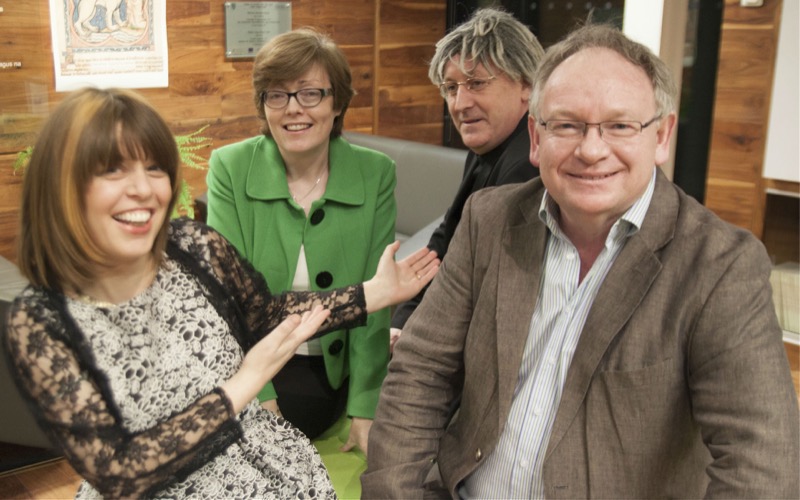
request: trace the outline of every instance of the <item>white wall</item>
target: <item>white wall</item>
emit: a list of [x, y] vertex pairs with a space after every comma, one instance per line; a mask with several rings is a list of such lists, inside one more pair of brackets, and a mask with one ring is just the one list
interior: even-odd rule
[[800, 25], [800, 5], [797, 0], [784, 0], [782, 10], [775, 71], [773, 83], [763, 174], [765, 178], [788, 181], [800, 182], [800, 152], [798, 144], [800, 140], [800, 71], [798, 67], [800, 59], [798, 47], [800, 40], [798, 29]]
[[627, 0], [625, 4], [623, 18], [623, 32], [630, 38], [648, 47], [656, 54], [660, 54], [662, 23], [664, 7], [664, 0]]

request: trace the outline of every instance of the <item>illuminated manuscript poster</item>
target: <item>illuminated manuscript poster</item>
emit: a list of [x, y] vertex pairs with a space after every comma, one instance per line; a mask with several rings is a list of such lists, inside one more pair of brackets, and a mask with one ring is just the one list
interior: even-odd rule
[[87, 86], [140, 88], [168, 86], [168, 58], [166, 29], [165, 0], [50, 0], [50, 9], [56, 91], [68, 91]]

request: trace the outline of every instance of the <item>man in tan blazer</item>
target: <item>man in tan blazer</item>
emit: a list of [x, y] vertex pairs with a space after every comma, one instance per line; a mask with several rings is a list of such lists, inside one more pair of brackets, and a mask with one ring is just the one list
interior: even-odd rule
[[674, 85], [665, 64], [645, 48], [608, 26], [588, 25], [547, 51], [534, 83], [530, 110], [531, 162], [540, 168], [541, 178], [518, 185], [490, 188], [471, 196], [439, 274], [396, 345], [371, 431], [368, 468], [362, 478], [364, 498], [460, 497], [465, 498], [652, 498], [656, 497], [793, 498], [800, 496], [800, 417], [769, 287], [770, 262], [762, 245], [752, 234], [728, 225], [673, 185], [656, 166], [666, 162], [675, 122]]

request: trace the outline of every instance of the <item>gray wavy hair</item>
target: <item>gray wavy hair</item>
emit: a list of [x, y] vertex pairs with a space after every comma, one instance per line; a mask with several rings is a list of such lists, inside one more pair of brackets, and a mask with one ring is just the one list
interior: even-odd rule
[[471, 18], [454, 29], [436, 44], [436, 51], [429, 65], [429, 78], [434, 85], [440, 85], [444, 80], [444, 70], [447, 63], [457, 56], [461, 56], [457, 66], [463, 73], [469, 75], [464, 66], [465, 60], [471, 60], [484, 66], [487, 70], [491, 71], [492, 66], [503, 72], [514, 81], [531, 85], [539, 62], [544, 53], [542, 46], [530, 30], [523, 24], [507, 12], [493, 8], [485, 8], [475, 11]]
[[542, 60], [534, 80], [529, 107], [531, 116], [539, 117], [539, 107], [542, 90], [555, 69], [568, 58], [584, 49], [595, 48], [604, 48], [614, 51], [635, 66], [643, 70], [652, 83], [658, 115], [663, 117], [674, 111], [677, 88], [668, 66], [656, 55], [645, 46], [628, 38], [616, 27], [606, 24], [589, 24], [576, 29], [560, 42], [548, 48], [546, 55]]

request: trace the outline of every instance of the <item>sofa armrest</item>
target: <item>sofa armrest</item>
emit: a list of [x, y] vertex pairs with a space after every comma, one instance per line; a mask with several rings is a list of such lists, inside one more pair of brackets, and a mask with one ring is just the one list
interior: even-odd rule
[[396, 254], [397, 260], [401, 260], [414, 252], [427, 245], [433, 233], [439, 226], [445, 217], [442, 215], [431, 222], [426, 226], [402, 242]]
[[[43, 448], [52, 448], [49, 440], [38, 426], [34, 417], [11, 377], [11, 373], [7, 364], [6, 347], [5, 341], [1, 340], [0, 345], [0, 397], [3, 407], [1, 413], [3, 422], [0, 426], [0, 442]], [[16, 267], [6, 259], [0, 257], [0, 339], [5, 339], [5, 332], [8, 310], [11, 301], [27, 285], [27, 281], [20, 274]]]

